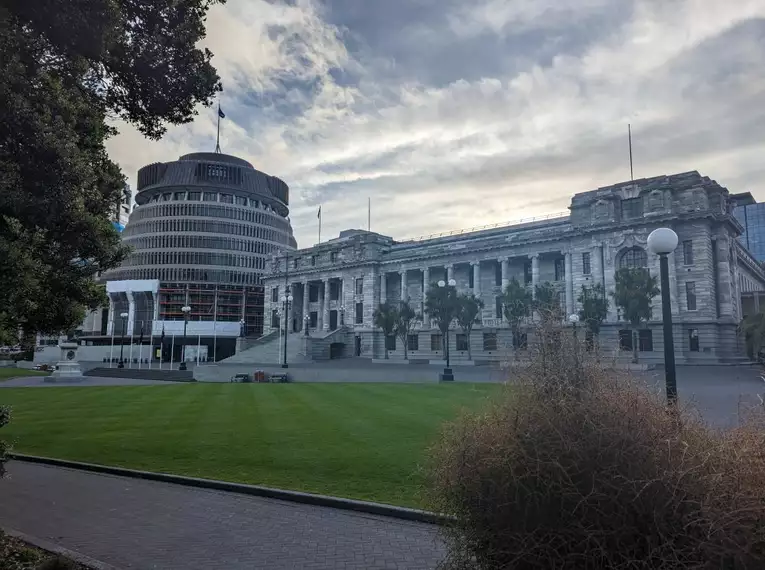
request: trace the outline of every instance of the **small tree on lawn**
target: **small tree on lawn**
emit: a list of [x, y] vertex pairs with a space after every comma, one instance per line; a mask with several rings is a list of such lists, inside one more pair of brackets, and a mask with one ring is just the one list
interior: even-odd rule
[[[5, 475], [5, 464], [8, 459], [8, 454], [10, 450], [10, 445], [0, 439], [0, 479]], [[0, 429], [10, 421], [10, 408], [6, 407], [0, 406]]]
[[739, 327], [739, 331], [743, 336], [745, 340], [747, 353], [750, 358], [757, 359], [762, 348], [765, 347], [765, 313], [760, 312], [755, 314], [749, 315], [743, 319]]
[[408, 338], [414, 324], [414, 323], [418, 316], [415, 311], [411, 306], [408, 301], [402, 301], [399, 305], [396, 311], [396, 323], [394, 328], [394, 332], [404, 345], [404, 352], [405, 360], [408, 360]]
[[638, 331], [642, 323], [650, 320], [652, 316], [652, 298], [660, 293], [656, 278], [650, 274], [646, 268], [625, 267], [620, 269], [616, 272], [616, 285], [612, 295], [620, 317], [630, 324], [632, 332], [633, 364], [638, 362]]
[[[455, 286], [447, 285], [443, 287], [430, 287], [426, 295], [424, 311], [435, 322], [437, 327], [441, 333], [445, 344], [447, 333], [451, 325], [458, 313], [460, 304], [458, 295]], [[444, 356], [449, 347], [445, 345], [444, 350]]]
[[470, 340], [473, 326], [479, 322], [482, 309], [484, 308], [484, 302], [479, 298], [472, 294], [464, 294], [458, 296], [458, 310], [456, 318], [457, 323], [467, 337], [468, 355], [468, 359], [472, 361], [472, 356]]
[[398, 323], [398, 311], [396, 307], [387, 302], [380, 305], [375, 311], [373, 316], [375, 326], [383, 330], [385, 341], [385, 359], [388, 359], [388, 353], [387, 342], [388, 338], [394, 334]]
[[584, 325], [587, 331], [591, 334], [597, 350], [597, 342], [602, 324], [607, 317], [609, 305], [609, 302], [602, 284], [596, 284], [590, 288], [583, 285], [578, 300], [581, 308], [578, 314], [580, 320]]
[[560, 302], [560, 295], [556, 287], [549, 281], [535, 287], [535, 297], [533, 303], [533, 308], [538, 312], [543, 323], [559, 322], [562, 318], [563, 314]]
[[518, 360], [518, 351], [517, 349], [520, 345], [520, 329], [523, 322], [530, 313], [532, 306], [532, 295], [526, 287], [520, 284], [514, 276], [508, 284], [503, 294], [502, 300], [503, 306], [503, 313], [508, 322], [516, 349], [514, 352], [515, 359]]

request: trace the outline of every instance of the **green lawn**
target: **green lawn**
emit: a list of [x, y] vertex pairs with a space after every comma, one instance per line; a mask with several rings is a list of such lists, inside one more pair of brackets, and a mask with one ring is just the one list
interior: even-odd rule
[[418, 494], [422, 478], [418, 471], [426, 447], [432, 442], [442, 422], [455, 417], [461, 407], [477, 407], [500, 388], [496, 385], [310, 384], [197, 384], [161, 386], [18, 388], [0, 390], [0, 404], [12, 405], [12, 421], [0, 434], [13, 442], [17, 452], [263, 485], [411, 506], [420, 504]]
[[10, 378], [28, 376], [46, 376], [50, 374], [50, 372], [42, 371], [38, 371], [18, 368], [6, 367], [0, 367], [0, 382], [1, 382]]

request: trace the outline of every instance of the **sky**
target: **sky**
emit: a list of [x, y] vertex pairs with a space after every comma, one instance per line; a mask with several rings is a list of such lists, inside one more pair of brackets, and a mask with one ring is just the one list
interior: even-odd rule
[[[342, 229], [367, 227], [367, 202], [371, 199], [371, 230], [399, 239], [565, 212], [573, 194], [630, 179], [627, 125], [632, 125], [635, 179], [696, 170], [736, 192], [751, 191], [759, 201], [765, 198], [765, 0], [229, 0], [208, 12], [206, 41], [223, 84], [221, 138], [222, 152], [245, 158], [261, 171], [280, 177], [290, 186], [291, 219], [299, 247], [309, 247], [318, 240], [317, 209], [322, 206], [322, 240], [337, 236]], [[135, 189], [137, 169], [148, 163], [173, 160], [187, 152], [215, 150], [217, 111], [201, 107], [193, 124], [170, 128], [162, 141], [147, 141], [130, 125], [116, 124], [121, 133], [109, 141], [108, 149]]]

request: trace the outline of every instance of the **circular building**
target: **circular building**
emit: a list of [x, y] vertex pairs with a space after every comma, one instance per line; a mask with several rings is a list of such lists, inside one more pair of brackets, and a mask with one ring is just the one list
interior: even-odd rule
[[[153, 343], [152, 355], [156, 357], [156, 337], [174, 335], [172, 346], [161, 346], [163, 359], [187, 359], [218, 360], [234, 353], [236, 337], [261, 336], [263, 329], [263, 289], [261, 281], [267, 263], [277, 251], [295, 250], [296, 244], [289, 218], [289, 189], [285, 181], [254, 169], [247, 161], [226, 154], [203, 152], [181, 156], [177, 161], [151, 164], [138, 170], [136, 205], [122, 234], [124, 242], [134, 249], [120, 266], [103, 274], [110, 301], [108, 316], [102, 318], [101, 333], [110, 337], [126, 335], [136, 341]], [[180, 347], [186, 318], [186, 351]]]

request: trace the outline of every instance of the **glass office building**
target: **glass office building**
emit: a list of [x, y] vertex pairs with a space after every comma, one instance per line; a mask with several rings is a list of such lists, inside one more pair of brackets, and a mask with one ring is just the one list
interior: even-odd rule
[[746, 247], [755, 257], [760, 262], [765, 262], [765, 203], [757, 203], [754, 199], [751, 194], [747, 192], [730, 196], [735, 202], [734, 215], [744, 228], [743, 232], [739, 238], [740, 243]]

